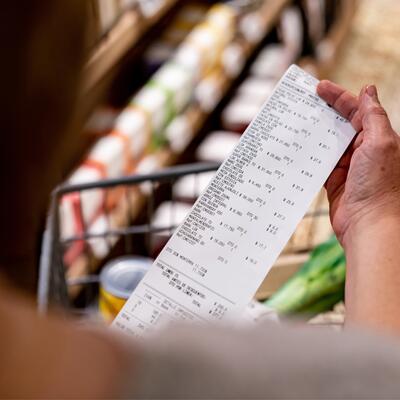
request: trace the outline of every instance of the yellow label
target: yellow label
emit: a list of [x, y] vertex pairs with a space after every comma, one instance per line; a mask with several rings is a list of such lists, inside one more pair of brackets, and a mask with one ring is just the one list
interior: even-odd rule
[[108, 323], [111, 323], [117, 315], [122, 308], [126, 301], [126, 299], [122, 299], [113, 295], [105, 290], [101, 286], [99, 297], [99, 311], [104, 320]]

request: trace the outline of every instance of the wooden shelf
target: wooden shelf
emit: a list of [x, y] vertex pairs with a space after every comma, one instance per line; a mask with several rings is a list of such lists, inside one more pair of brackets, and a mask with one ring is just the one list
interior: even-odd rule
[[284, 8], [293, 2], [292, 0], [276, 0], [274, 1], [269, 1], [265, 2], [260, 12], [265, 27], [265, 31], [268, 32], [272, 29]]
[[138, 44], [151, 27], [156, 26], [178, 2], [180, 0], [166, 0], [164, 4], [154, 16], [144, 19], [140, 19], [137, 12], [133, 10], [125, 12], [119, 19], [115, 25], [101, 41], [96, 47], [87, 64], [84, 73], [84, 82], [83, 86], [84, 93], [89, 91], [106, 76], [109, 71], [113, 69], [126, 54], [129, 51]]
[[[126, 11], [119, 19], [115, 25], [107, 34], [96, 47], [93, 53], [87, 63], [84, 74], [84, 90], [89, 90], [107, 74], [121, 59], [127, 52], [140, 42], [151, 27], [156, 25], [180, 0], [166, 0], [164, 4], [154, 16], [141, 20], [135, 10]], [[272, 1], [267, 1], [260, 11], [266, 31], [269, 31], [285, 6], [289, 4], [293, 0], [276, 0]]]
[[[272, 1], [267, 1], [259, 12], [262, 21], [264, 26], [264, 37], [268, 34], [275, 25], [277, 20], [285, 7], [292, 3], [292, 0], [276, 0]], [[204, 126], [211, 114], [198, 109], [196, 113], [196, 117], [192, 121], [191, 131], [193, 132], [191, 140], [195, 139], [195, 138]], [[231, 78], [227, 75], [225, 75], [225, 80], [221, 84], [221, 96], [215, 108], [223, 101], [234, 85], [237, 78]], [[164, 162], [163, 166], [166, 167], [173, 165], [177, 160], [180, 154], [175, 154], [169, 150], [167, 157], [165, 154], [166, 150], [161, 150], [162, 158]], [[248, 61], [260, 44], [260, 42], [248, 43], [245, 56]]]

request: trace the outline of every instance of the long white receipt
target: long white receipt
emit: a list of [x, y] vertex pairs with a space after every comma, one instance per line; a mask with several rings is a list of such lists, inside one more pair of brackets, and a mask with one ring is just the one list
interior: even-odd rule
[[141, 336], [145, 332], [163, 323], [175, 320], [209, 321], [225, 319], [240, 311], [247, 305], [277, 258], [316, 195], [355, 135], [353, 127], [316, 95], [317, 80], [293, 64], [288, 70], [275, 88], [273, 93], [246, 130], [237, 146], [220, 168], [206, 190], [199, 198], [182, 224], [176, 231], [114, 321], [114, 327]]

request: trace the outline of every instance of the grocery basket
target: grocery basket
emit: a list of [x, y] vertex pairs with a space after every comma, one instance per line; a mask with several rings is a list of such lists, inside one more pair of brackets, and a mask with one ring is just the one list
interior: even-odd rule
[[[171, 215], [171, 222], [163, 226], [152, 226], [152, 219], [156, 206], [162, 201], [169, 199], [173, 205], [176, 200], [172, 188], [175, 182], [186, 176], [192, 176], [195, 184], [193, 188], [193, 200], [199, 195], [199, 189], [196, 184], [198, 175], [215, 172], [219, 168], [220, 163], [194, 163], [196, 164], [180, 165], [163, 169], [154, 173], [126, 176], [115, 179], [106, 179], [99, 181], [82, 184], [72, 185], [65, 184], [58, 187], [53, 191], [45, 231], [43, 238], [39, 269], [39, 277], [37, 297], [38, 306], [40, 313], [46, 313], [50, 307], [56, 306], [69, 311], [77, 311], [71, 299], [71, 287], [80, 287], [84, 293], [83, 309], [89, 306], [95, 297], [99, 280], [97, 272], [93, 271], [72, 278], [68, 277], [64, 254], [67, 247], [74, 243], [80, 243], [84, 246], [92, 240], [103, 240], [109, 244], [110, 250], [118, 239], [123, 239], [122, 254], [132, 254], [131, 239], [139, 237], [149, 239], [153, 235], [165, 232], [172, 233], [176, 226]], [[130, 188], [140, 188], [143, 199], [144, 206], [141, 211], [141, 220], [137, 222], [138, 218], [132, 219], [126, 224], [116, 227], [109, 223], [107, 228], [100, 232], [91, 233], [88, 226], [82, 226], [81, 232], [64, 239], [61, 234], [60, 217], [60, 204], [63, 197], [70, 194], [81, 194], [87, 191], [96, 190], [111, 190], [118, 188], [125, 188], [125, 199], [131, 195]], [[79, 211], [82, 217], [82, 202], [79, 202]], [[142, 250], [140, 255], [149, 255]], [[112, 238], [112, 243], [107, 242]], [[81, 219], [85, 225], [85, 220]]]
[[[189, 209], [205, 186], [204, 182], [200, 185], [200, 178], [208, 174], [207, 182], [219, 167], [220, 163], [194, 163], [167, 168], [153, 173], [127, 176], [116, 179], [109, 179], [77, 185], [62, 185], [54, 190], [42, 244], [37, 299], [39, 311], [45, 314], [53, 305], [70, 313], [87, 316], [95, 310], [99, 286], [99, 271], [107, 259], [97, 260], [96, 268], [89, 267], [76, 276], [69, 276], [65, 258], [65, 249], [77, 243], [84, 249], [88, 249], [91, 242], [101, 240], [108, 246], [110, 251], [119, 243], [119, 250], [113, 257], [124, 255], [150, 256], [153, 258], [158, 254], [150, 251], [153, 238], [164, 233], [168, 238], [179, 223], [174, 218], [172, 206], [170, 220], [161, 226], [153, 224], [153, 218], [156, 208], [168, 199], [171, 205], [183, 199], [177, 197], [173, 189], [175, 184], [181, 179], [191, 177], [192, 195], [190, 199], [184, 198]], [[67, 195], [84, 193], [93, 190], [109, 191], [119, 187], [125, 188], [124, 197], [130, 205], [129, 198], [134, 190], [136, 195], [141, 192], [142, 202], [139, 212], [133, 217], [129, 209], [129, 218], [117, 227], [112, 225], [109, 214], [106, 215], [106, 225], [102, 231], [93, 232], [84, 223], [79, 233], [66, 238], [61, 235], [60, 212], [61, 199]], [[317, 244], [315, 238], [317, 217], [327, 217], [327, 207], [325, 207], [324, 196], [319, 195], [299, 226], [297, 231], [301, 238], [301, 245], [299, 245], [299, 238], [294, 235], [284, 251], [288, 254], [309, 250]], [[79, 201], [79, 214], [83, 215], [82, 204]], [[138, 242], [142, 244], [137, 248], [131, 245]], [[159, 244], [158, 251], [163, 247]]]

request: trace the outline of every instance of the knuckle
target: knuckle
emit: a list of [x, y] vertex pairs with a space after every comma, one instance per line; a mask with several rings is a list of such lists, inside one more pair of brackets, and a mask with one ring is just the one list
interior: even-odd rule
[[382, 116], [387, 117], [387, 115], [386, 111], [381, 105], [376, 104], [369, 106], [366, 111], [366, 112], [375, 116]]
[[[342, 92], [344, 93], [341, 93], [334, 103], [333, 106], [336, 110], [341, 110], [341, 111], [345, 109], [351, 100], [351, 96], [346, 92]], [[347, 117], [347, 115], [344, 116]]]
[[350, 112], [348, 116], [348, 119], [351, 121], [355, 118], [357, 113], [358, 113], [358, 108], [353, 108]]
[[384, 155], [389, 156], [396, 153], [399, 153], [400, 149], [399, 150], [398, 142], [392, 138], [378, 138], [380, 139], [375, 142], [375, 149]]

